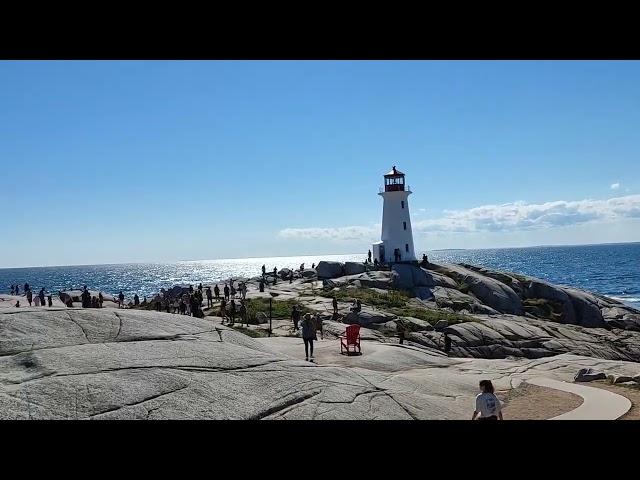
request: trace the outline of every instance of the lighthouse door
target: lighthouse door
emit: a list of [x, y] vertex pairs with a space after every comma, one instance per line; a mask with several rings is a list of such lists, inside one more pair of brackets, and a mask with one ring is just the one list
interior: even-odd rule
[[381, 244], [379, 247], [379, 261], [382, 263], [386, 262], [385, 261], [385, 255], [384, 244]]

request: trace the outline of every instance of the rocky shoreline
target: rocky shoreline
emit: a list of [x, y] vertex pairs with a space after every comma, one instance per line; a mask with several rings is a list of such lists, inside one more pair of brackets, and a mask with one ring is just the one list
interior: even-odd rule
[[[574, 288], [553, 285], [535, 278], [462, 264], [394, 265], [390, 268], [374, 270], [363, 264], [321, 262], [316, 269], [295, 272], [291, 284], [284, 269], [275, 284], [273, 273], [265, 276], [266, 286], [262, 293], [258, 287], [261, 277], [247, 279], [247, 302], [259, 314], [248, 328], [236, 329], [221, 324], [216, 305], [205, 309], [205, 319], [153, 311], [153, 302], [135, 309], [65, 307], [61, 301], [50, 307], [14, 308], [12, 299], [5, 295], [0, 300], [0, 418], [176, 418], [419, 419], [467, 419], [479, 378], [490, 378], [504, 394], [530, 379], [541, 376], [563, 381], [588, 380], [606, 377], [613, 383], [640, 384], [640, 312], [617, 301]], [[272, 337], [265, 337], [269, 298], [280, 307], [295, 304], [324, 318], [324, 339], [317, 341], [317, 364], [302, 361], [303, 345], [286, 314], [274, 316]], [[360, 324], [364, 355], [355, 357], [340, 356], [336, 338], [351, 323]], [[351, 301], [357, 298], [363, 303], [360, 312], [350, 311]], [[444, 335], [450, 339], [452, 348], [444, 352]], [[333, 315], [332, 298], [338, 299], [338, 315]], [[405, 331], [404, 344], [399, 343], [398, 330]], [[166, 292], [183, 293], [181, 285]]]

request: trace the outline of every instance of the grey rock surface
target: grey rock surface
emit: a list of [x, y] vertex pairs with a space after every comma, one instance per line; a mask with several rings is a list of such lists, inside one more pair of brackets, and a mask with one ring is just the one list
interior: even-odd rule
[[607, 375], [603, 372], [596, 371], [591, 368], [581, 368], [577, 373], [574, 378], [574, 382], [588, 382], [596, 380], [606, 379]]
[[344, 275], [344, 265], [339, 262], [324, 261], [320, 261], [316, 267], [316, 272], [319, 279], [331, 279], [340, 277]]
[[345, 262], [344, 265], [344, 274], [347, 275], [354, 275], [363, 273], [366, 271], [366, 267], [363, 263], [355, 262]]

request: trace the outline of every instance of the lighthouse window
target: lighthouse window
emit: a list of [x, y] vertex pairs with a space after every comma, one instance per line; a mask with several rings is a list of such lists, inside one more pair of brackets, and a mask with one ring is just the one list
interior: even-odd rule
[[401, 201], [401, 208], [404, 209], [405, 207], [404, 201]]
[[408, 242], [406, 245], [405, 243], [405, 248], [406, 252], [409, 252], [409, 247]]
[[403, 223], [404, 230], [408, 229], [407, 228], [406, 221], [404, 222]]

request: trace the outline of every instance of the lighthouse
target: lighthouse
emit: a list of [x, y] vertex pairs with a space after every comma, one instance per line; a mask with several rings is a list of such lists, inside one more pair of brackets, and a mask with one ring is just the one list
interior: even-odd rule
[[393, 166], [392, 170], [384, 175], [384, 191], [380, 190], [379, 195], [383, 197], [383, 212], [381, 236], [381, 241], [373, 244], [373, 257], [383, 263], [416, 261], [409, 210], [408, 197], [412, 192], [405, 185], [405, 175]]

